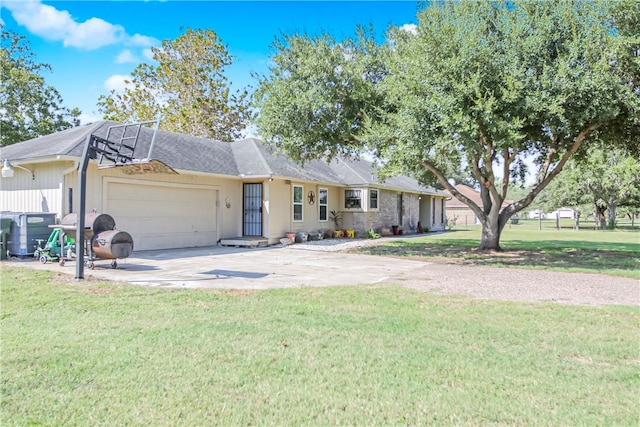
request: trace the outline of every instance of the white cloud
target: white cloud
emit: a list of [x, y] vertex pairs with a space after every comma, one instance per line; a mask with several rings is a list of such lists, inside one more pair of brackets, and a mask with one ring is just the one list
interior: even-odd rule
[[116, 58], [116, 63], [126, 63], [137, 62], [138, 58], [134, 55], [133, 55], [131, 51], [127, 49], [124, 49]]
[[109, 91], [113, 90], [118, 93], [123, 92], [126, 88], [131, 86], [131, 76], [127, 75], [122, 75], [116, 74], [109, 77], [104, 83], [105, 88]]
[[153, 60], [153, 52], [150, 48], [148, 49], [144, 49], [142, 53], [143, 55], [146, 59]]
[[123, 26], [111, 24], [99, 18], [91, 18], [82, 23], [73, 25], [65, 36], [63, 42], [65, 46], [71, 46], [90, 50], [117, 43], [123, 40], [126, 34]]
[[81, 126], [82, 125], [84, 125], [102, 120], [100, 117], [93, 115], [89, 114], [81, 113], [78, 118], [79, 118]]
[[141, 35], [139, 34], [135, 34], [128, 38], [128, 43], [132, 45], [143, 47], [148, 47], [155, 46], [160, 44], [159, 40], [153, 37]]
[[4, 2], [3, 7], [10, 10], [17, 23], [24, 26], [32, 33], [48, 40], [62, 41], [64, 46], [90, 50], [123, 42], [135, 46], [147, 47], [159, 44], [158, 40], [152, 37], [136, 34], [132, 36], [128, 36], [124, 28], [120, 25], [110, 23], [97, 17], [93, 17], [83, 22], [77, 22], [68, 11], [56, 9], [52, 6], [43, 4], [38, 0], [27, 0], [25, 1], [14, 1]]
[[402, 31], [403, 31], [416, 35], [418, 34], [418, 28], [416, 24], [405, 24], [401, 26], [398, 28]]

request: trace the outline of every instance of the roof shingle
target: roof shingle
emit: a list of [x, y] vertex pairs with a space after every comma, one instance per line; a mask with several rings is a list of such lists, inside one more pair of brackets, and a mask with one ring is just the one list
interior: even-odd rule
[[[248, 177], [275, 177], [295, 179], [348, 186], [365, 186], [374, 185], [385, 188], [422, 193], [443, 195], [445, 194], [432, 188], [422, 186], [415, 180], [406, 176], [399, 176], [388, 179], [384, 182], [378, 182], [374, 165], [366, 160], [353, 160], [337, 159], [328, 164], [319, 160], [309, 161], [302, 166], [290, 160], [254, 137], [229, 143], [158, 130], [156, 136], [151, 157], [168, 165], [173, 169], [220, 175]], [[29, 140], [2, 148], [1, 158], [24, 163], [35, 160], [43, 161], [60, 156], [81, 158], [87, 137], [92, 134], [105, 138], [110, 127], [122, 125], [111, 121], [100, 121], [92, 124], [77, 127], [45, 136]], [[135, 157], [140, 158], [146, 157], [152, 141], [153, 129], [146, 127], [141, 127]], [[111, 131], [109, 140], [119, 140], [123, 131], [116, 129]]]

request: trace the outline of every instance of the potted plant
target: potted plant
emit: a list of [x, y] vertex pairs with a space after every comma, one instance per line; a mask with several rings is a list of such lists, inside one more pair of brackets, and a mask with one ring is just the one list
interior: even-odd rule
[[341, 213], [337, 211], [333, 210], [331, 211], [330, 212], [330, 217], [334, 224], [336, 230], [340, 230], [340, 221], [342, 220]]

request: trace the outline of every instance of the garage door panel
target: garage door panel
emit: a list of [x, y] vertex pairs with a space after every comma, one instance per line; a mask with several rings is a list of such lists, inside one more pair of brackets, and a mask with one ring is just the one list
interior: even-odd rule
[[217, 190], [212, 189], [176, 186], [149, 185], [132, 182], [107, 182], [107, 212], [114, 217], [118, 229], [129, 232], [134, 237], [134, 250], [164, 249], [215, 245], [218, 239], [216, 213]]

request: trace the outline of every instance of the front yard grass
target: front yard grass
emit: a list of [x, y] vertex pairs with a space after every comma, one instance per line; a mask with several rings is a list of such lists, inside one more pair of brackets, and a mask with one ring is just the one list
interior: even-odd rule
[[89, 281], [79, 284], [44, 271], [3, 268], [1, 284], [2, 379], [0, 425], [14, 425], [345, 425], [638, 425], [640, 392], [639, 311], [637, 307], [594, 307], [490, 301], [425, 293], [400, 287], [346, 287], [237, 291], [174, 290]]
[[379, 245], [356, 249], [362, 253], [390, 256], [407, 256], [436, 262], [459, 263], [488, 266], [540, 269], [559, 271], [599, 273], [640, 279], [640, 230], [628, 228], [614, 231], [604, 230], [583, 229], [576, 231], [571, 229], [572, 221], [564, 221], [563, 227], [559, 230], [555, 229], [555, 220], [543, 220], [543, 228], [538, 230], [538, 220], [520, 220], [519, 224], [505, 227], [501, 237], [502, 252], [480, 252], [476, 250], [480, 242], [481, 226], [461, 227], [450, 232], [438, 234], [431, 234], [400, 241], [392, 241]]

